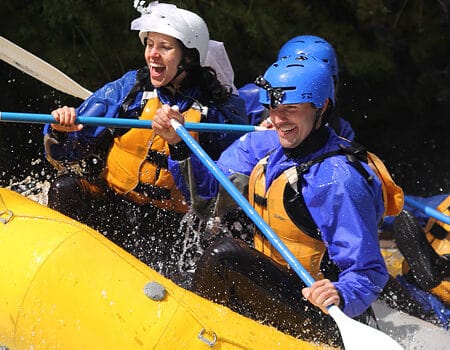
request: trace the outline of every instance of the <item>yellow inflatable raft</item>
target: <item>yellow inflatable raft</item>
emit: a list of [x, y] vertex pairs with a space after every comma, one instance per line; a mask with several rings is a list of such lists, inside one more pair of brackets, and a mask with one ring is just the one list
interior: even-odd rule
[[27, 349], [78, 349], [112, 350], [155, 349], [283, 349], [322, 349], [326, 348], [299, 340], [239, 315], [226, 308], [208, 301], [172, 283], [90, 228], [7, 189], [0, 189], [0, 282], [0, 345], [12, 350]]

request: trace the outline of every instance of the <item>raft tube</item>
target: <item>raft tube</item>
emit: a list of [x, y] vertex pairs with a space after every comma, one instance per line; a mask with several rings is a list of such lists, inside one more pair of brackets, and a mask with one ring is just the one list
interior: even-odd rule
[[329, 348], [300, 340], [240, 315], [223, 306], [218, 305], [180, 287], [156, 272], [110, 241], [100, 233], [63, 215], [8, 189], [0, 189], [0, 255], [2, 259], [0, 266], [0, 345], [12, 350], [31, 349], [128, 349], [218, 349], [222, 350], [235, 349], [287, 349], [304, 350]]

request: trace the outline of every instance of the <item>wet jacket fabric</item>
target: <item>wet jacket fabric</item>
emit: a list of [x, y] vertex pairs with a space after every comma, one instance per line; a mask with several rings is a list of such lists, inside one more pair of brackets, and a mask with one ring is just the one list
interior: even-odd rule
[[256, 84], [250, 83], [241, 87], [238, 91], [239, 95], [245, 102], [246, 110], [250, 125], [258, 125], [265, 119], [269, 117], [268, 111], [259, 101], [259, 92], [260, 88]]
[[[126, 73], [120, 78], [105, 85], [96, 91], [76, 109], [77, 115], [97, 117], [122, 118], [131, 118], [136, 119], [140, 117], [142, 109], [146, 103], [143, 89], [137, 92], [135, 97], [125, 109], [121, 108], [124, 101], [135, 85], [138, 71], [134, 70]], [[101, 126], [85, 126], [82, 131], [69, 133], [57, 142], [49, 142], [45, 148], [46, 155], [58, 161], [75, 162], [85, 158], [95, 152], [97, 147], [109, 132], [107, 127]], [[227, 102], [220, 106], [208, 105], [208, 113], [202, 122], [219, 123], [248, 124], [243, 100], [233, 94]], [[208, 153], [214, 158], [218, 157], [223, 149], [234, 141], [239, 135], [235, 133], [200, 133], [200, 141], [203, 146], [208, 149]], [[173, 97], [163, 89], [156, 89], [158, 96], [162, 103], [173, 105], [177, 104], [181, 113], [189, 109], [200, 93], [196, 87], [182, 92], [185, 96], [177, 95]], [[44, 128], [44, 135], [48, 135], [51, 130], [48, 123]], [[115, 129], [123, 134], [124, 129]]]
[[[344, 303], [343, 310], [348, 316], [353, 317], [362, 314], [378, 296], [388, 279], [388, 273], [379, 247], [377, 227], [382, 218], [384, 210], [381, 183], [375, 175], [370, 183], [352, 166], [344, 155], [340, 155], [327, 158], [311, 167], [303, 176], [301, 190], [305, 203], [321, 234], [321, 238], [327, 247], [329, 257], [339, 270], [339, 280], [334, 282]], [[300, 157], [288, 157], [278, 141], [278, 137], [276, 131], [255, 132], [244, 135], [223, 152], [217, 164], [227, 176], [232, 177], [238, 174], [249, 176], [259, 160], [269, 154], [266, 169], [266, 190], [287, 169], [318, 157], [322, 154], [339, 149], [339, 145], [347, 142], [338, 137], [332, 129], [326, 127], [328, 134], [324, 147]], [[181, 175], [181, 169], [187, 162], [195, 180], [195, 186], [196, 198], [211, 200], [217, 196], [219, 189], [218, 183], [194, 154], [188, 160], [177, 162], [169, 159], [169, 168]], [[189, 199], [189, 193], [183, 177], [177, 176], [178, 186]], [[370, 174], [374, 173], [366, 163], [362, 165]]]

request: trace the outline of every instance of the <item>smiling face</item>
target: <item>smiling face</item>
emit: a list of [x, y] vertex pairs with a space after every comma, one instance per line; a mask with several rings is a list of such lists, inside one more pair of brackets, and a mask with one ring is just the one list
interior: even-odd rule
[[316, 110], [311, 103], [301, 103], [299, 104], [279, 104], [274, 108], [270, 107], [270, 118], [274, 127], [277, 131], [281, 146], [284, 148], [292, 149], [300, 145], [306, 138], [310, 134], [312, 130], [320, 125], [322, 116], [316, 123]]
[[147, 39], [145, 51], [145, 59], [149, 67], [151, 82], [154, 87], [161, 87], [167, 85], [170, 81], [177, 88], [184, 77], [185, 73], [180, 74], [173, 82], [172, 81], [176, 75], [178, 68], [183, 56], [183, 50], [179, 41], [171, 36], [153, 32], [149, 32], [147, 35]]

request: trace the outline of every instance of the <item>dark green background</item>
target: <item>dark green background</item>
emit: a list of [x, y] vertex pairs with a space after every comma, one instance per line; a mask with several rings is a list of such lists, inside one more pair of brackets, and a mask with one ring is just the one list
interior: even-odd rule
[[[235, 82], [238, 87], [253, 80], [274, 60], [281, 45], [291, 37], [302, 34], [321, 35], [334, 46], [338, 54], [340, 71], [339, 108], [342, 116], [350, 121], [357, 133], [357, 140], [383, 158], [398, 182], [409, 195], [428, 195], [449, 191], [450, 149], [448, 112], [450, 105], [450, 29], [449, 22], [450, 0], [409, 0], [387, 1], [371, 0], [351, 1], [299, 0], [221, 1], [169, 1], [198, 13], [208, 22], [211, 38], [224, 42], [235, 70]], [[138, 16], [132, 2], [123, 0], [97, 1], [55, 0], [18, 2], [11, 0], [0, 2], [0, 34], [57, 67], [85, 87], [93, 91], [108, 81], [118, 78], [126, 71], [144, 65], [143, 50], [136, 33], [129, 30], [130, 21]], [[0, 186], [8, 185], [12, 179], [22, 179], [32, 172], [39, 176], [52, 173], [45, 161], [35, 164], [42, 156], [41, 126], [22, 124], [0, 124], [0, 146], [2, 161], [0, 168]], [[80, 101], [52, 89], [3, 62], [0, 62], [0, 110], [7, 111], [49, 113], [55, 107], [62, 104], [77, 105]]]

